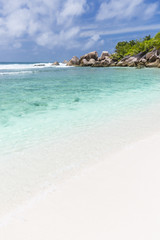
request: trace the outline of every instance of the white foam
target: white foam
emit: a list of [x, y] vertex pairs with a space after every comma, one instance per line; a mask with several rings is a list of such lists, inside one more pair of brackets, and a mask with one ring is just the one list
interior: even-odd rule
[[0, 64], [0, 70], [8, 70], [23, 69], [29, 69], [34, 67], [34, 64]]
[[17, 72], [0, 72], [0, 75], [11, 75], [24, 74], [30, 74], [34, 72], [31, 71], [21, 71]]
[[59, 63], [59, 65], [55, 67], [66, 67], [69, 68], [74, 66], [68, 66], [64, 63]]
[[61, 63], [57, 66], [52, 65], [52, 63], [36, 63], [32, 64], [0, 64], [0, 70], [17, 70], [30, 69], [43, 68], [58, 67], [70, 67], [65, 65], [67, 64]]

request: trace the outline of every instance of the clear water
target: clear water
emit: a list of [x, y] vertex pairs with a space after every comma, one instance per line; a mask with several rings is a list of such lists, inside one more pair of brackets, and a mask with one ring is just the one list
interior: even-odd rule
[[66, 67], [62, 65], [59, 67], [53, 67], [49, 64], [42, 66], [34, 66], [34, 64], [0, 64], [0, 162], [1, 166], [0, 171], [0, 197], [1, 201], [0, 206], [0, 213], [3, 213], [4, 208], [8, 210], [26, 199], [34, 193], [39, 191], [45, 183], [49, 184], [53, 183], [55, 178], [62, 176], [68, 171], [79, 168], [95, 161], [99, 161], [106, 158], [107, 154], [114, 152], [120, 148], [131, 142], [159, 131], [160, 125], [159, 123], [160, 117], [159, 109], [160, 105], [160, 69], [109, 68], [80, 68]]

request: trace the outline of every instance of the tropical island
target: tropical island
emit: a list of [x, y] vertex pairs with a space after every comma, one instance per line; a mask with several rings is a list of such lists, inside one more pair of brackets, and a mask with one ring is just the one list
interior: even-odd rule
[[126, 41], [118, 42], [115, 48], [115, 53], [111, 54], [110, 55], [108, 51], [103, 51], [100, 57], [98, 57], [98, 53], [95, 51], [88, 53], [84, 55], [79, 58], [75, 56], [71, 57], [73, 58], [67, 62], [68, 67], [69, 66], [80, 66], [85, 67], [89, 66], [94, 67], [116, 67], [114, 66], [123, 67], [135, 67], [139, 68], [148, 67], [159, 67], [160, 69], [160, 32], [158, 32], [152, 39], [150, 35], [144, 37], [143, 39], [137, 40]]

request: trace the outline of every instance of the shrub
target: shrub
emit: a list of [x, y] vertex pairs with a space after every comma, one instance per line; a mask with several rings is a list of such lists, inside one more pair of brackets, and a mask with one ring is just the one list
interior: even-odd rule
[[112, 53], [112, 58], [119, 60], [128, 55], [132, 56], [137, 54], [141, 52], [148, 52], [153, 50], [154, 48], [159, 49], [160, 49], [160, 32], [158, 32], [152, 39], [150, 35], [144, 37], [143, 40], [132, 40], [128, 42], [127, 41], [119, 42], [117, 44], [115, 49], [115, 53], [113, 55]]

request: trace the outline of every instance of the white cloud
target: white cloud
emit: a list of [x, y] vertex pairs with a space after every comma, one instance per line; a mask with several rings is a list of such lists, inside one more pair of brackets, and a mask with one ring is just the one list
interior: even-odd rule
[[[0, 45], [17, 48], [23, 47], [23, 42], [25, 41], [33, 42], [40, 46], [51, 48], [55, 48], [57, 46], [62, 46], [67, 49], [76, 47], [77, 48], [89, 49], [93, 47], [104, 43], [102, 37], [106, 35], [123, 33], [157, 29], [157, 25], [143, 25], [146, 22], [157, 12], [158, 14], [158, 3], [146, 3], [146, 0], [102, 0], [95, 3], [100, 7], [93, 13], [94, 6], [96, 6], [94, 1], [90, 2], [89, 0], [6, 0], [0, 0]], [[126, 26], [132, 26], [125, 20], [130, 20], [137, 18], [144, 21], [141, 22], [142, 26], [132, 28]], [[112, 19], [112, 27], [110, 23]], [[103, 20], [105, 24], [101, 24]], [[125, 27], [121, 26], [125, 23]], [[83, 13], [86, 16], [83, 18]]]
[[77, 35], [79, 31], [79, 28], [77, 27], [73, 27], [64, 31], [66, 30], [61, 30], [58, 34], [51, 32], [40, 33], [37, 37], [36, 42], [41, 46], [48, 46], [48, 48], [51, 48], [57, 45], [62, 46], [66, 46], [66, 48], [73, 47], [74, 47], [72, 43], [73, 43], [74, 39]]
[[146, 7], [145, 12], [144, 11], [145, 17], [146, 19], [150, 19], [155, 13], [158, 7], [158, 4], [156, 3], [152, 3], [154, 4], [148, 4], [150, 5]]
[[120, 34], [122, 34], [138, 32], [152, 30], [159, 30], [160, 28], [160, 24], [156, 24], [154, 25], [144, 25], [133, 27], [118, 28], [109, 30], [103, 30], [97, 29], [93, 30], [87, 30], [80, 33], [80, 37], [83, 38], [87, 38], [87, 40], [85, 44], [83, 45], [83, 49], [86, 50], [90, 49], [94, 46], [97, 45], [95, 46], [99, 45], [99, 46], [104, 44], [104, 40], [102, 38], [105, 36]]
[[93, 35], [99, 34], [99, 36], [103, 36], [110, 35], [119, 34], [130, 33], [143, 31], [154, 30], [159, 30], [160, 28], [160, 24], [155, 24], [153, 25], [144, 25], [133, 27], [120, 28], [116, 29], [108, 30], [97, 30], [85, 31], [80, 34], [81, 37], [86, 37], [84, 38], [95, 36]]
[[17, 10], [16, 10], [12, 13], [6, 18], [5, 23], [6, 30], [9, 34], [11, 36], [15, 37], [19, 37], [26, 32], [28, 27], [28, 23], [27, 23], [30, 17], [30, 12], [26, 9], [19, 9]]
[[[77, 37], [79, 30], [79, 26], [74, 25], [74, 20], [85, 12], [86, 0], [80, 0], [82, 1], [74, 0], [13, 0], [4, 1], [6, 0], [0, 0], [0, 17], [0, 44], [4, 44], [4, 38], [7, 45], [9, 42], [15, 46], [14, 41], [24, 38], [24, 37], [36, 42], [38, 45], [45, 46], [49, 44], [51, 48], [51, 46], [60, 45], [66, 40], [72, 40]], [[59, 24], [63, 24], [60, 27]]]
[[84, 51], [85, 50], [89, 49], [95, 45], [97, 42], [98, 44], [99, 39], [100, 41], [100, 36], [99, 35], [95, 33], [95, 34], [92, 35], [89, 40], [88, 39], [86, 43], [83, 47]]
[[76, 1], [78, 0], [69, 0], [67, 1], [66, 1], [61, 11], [59, 13], [58, 11], [57, 19], [58, 23], [62, 24], [69, 19], [67, 18], [69, 17], [73, 18], [74, 16], [78, 16], [85, 12], [86, 0]]
[[150, 18], [154, 15], [158, 7], [158, 3], [150, 3], [146, 4], [145, 1], [146, 0], [121, 0], [123, 1], [117, 0], [112, 0], [108, 1], [103, 1], [100, 6], [97, 16], [97, 20], [116, 19], [121, 20], [119, 19], [125, 20], [123, 19], [128, 19], [128, 20], [136, 17], [139, 18], [147, 17]]

